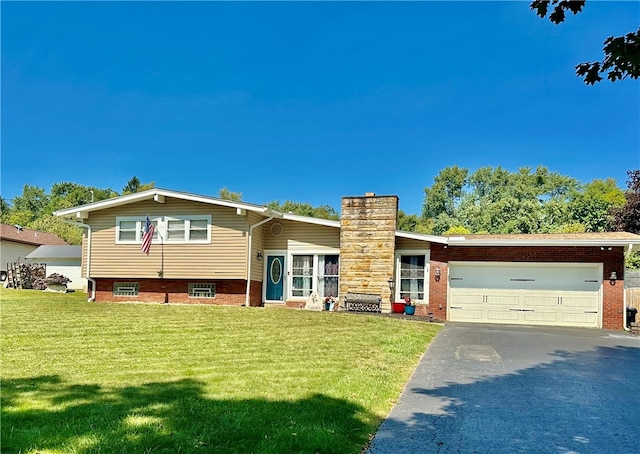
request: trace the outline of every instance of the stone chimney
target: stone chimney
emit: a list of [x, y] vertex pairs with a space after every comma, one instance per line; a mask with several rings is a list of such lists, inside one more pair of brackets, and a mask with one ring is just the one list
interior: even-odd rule
[[397, 225], [398, 196], [377, 196], [373, 193], [366, 193], [365, 197], [342, 197], [341, 214], [340, 255], [340, 276], [339, 293], [342, 298], [349, 292], [355, 292], [377, 294], [382, 296], [383, 312], [389, 312], [391, 308], [388, 280], [394, 273], [395, 232]]

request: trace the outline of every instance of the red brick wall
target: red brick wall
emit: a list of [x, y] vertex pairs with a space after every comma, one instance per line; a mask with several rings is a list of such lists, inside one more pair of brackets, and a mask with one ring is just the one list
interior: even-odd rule
[[[606, 329], [620, 329], [623, 323], [624, 271], [624, 251], [622, 247], [615, 247], [610, 250], [597, 247], [487, 247], [466, 247], [454, 246], [444, 247], [444, 245], [431, 243], [431, 273], [429, 287], [429, 311], [434, 313], [437, 318], [446, 319], [448, 261], [528, 262], [536, 262], [603, 263], [603, 304], [602, 327]], [[610, 285], [609, 278], [612, 271], [616, 272], [619, 279], [614, 285]], [[435, 280], [435, 271], [439, 266], [441, 274], [440, 282]]]
[[[237, 306], [244, 305], [246, 294], [246, 280], [186, 280], [164, 279], [106, 279], [96, 278], [97, 285], [96, 302], [112, 302], [137, 301], [141, 302], [202, 304], [233, 305]], [[216, 298], [188, 298], [188, 284], [192, 282], [216, 283]], [[113, 296], [113, 282], [137, 282], [139, 286], [139, 293], [137, 297], [125, 296]], [[261, 306], [262, 282], [252, 281], [250, 291], [250, 305], [255, 306]]]

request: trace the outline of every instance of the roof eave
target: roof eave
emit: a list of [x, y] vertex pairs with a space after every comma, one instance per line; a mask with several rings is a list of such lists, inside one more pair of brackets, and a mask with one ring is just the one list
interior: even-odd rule
[[164, 197], [171, 197], [186, 200], [222, 206], [255, 212], [269, 216], [277, 216], [280, 214], [267, 207], [240, 202], [232, 201], [187, 193], [173, 191], [157, 188], [152, 189], [122, 196], [56, 211], [52, 214], [56, 216], [67, 218], [86, 218], [90, 212], [106, 209], [146, 200], [155, 200], [159, 203], [164, 203]]

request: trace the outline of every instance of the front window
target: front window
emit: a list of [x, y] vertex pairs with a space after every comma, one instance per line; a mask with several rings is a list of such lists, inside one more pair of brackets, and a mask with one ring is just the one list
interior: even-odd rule
[[166, 227], [166, 235], [167, 241], [178, 240], [185, 240], [185, 226], [186, 220], [168, 220]]
[[[153, 243], [165, 242], [172, 243], [198, 243], [203, 244], [210, 243], [211, 239], [211, 215], [186, 215], [184, 216], [169, 216], [150, 218], [151, 222], [155, 227], [153, 239]], [[142, 241], [146, 220], [145, 216], [134, 217], [128, 216], [116, 217], [116, 243], [121, 244], [140, 244]]]
[[323, 298], [329, 296], [338, 296], [338, 288], [339, 266], [338, 255], [325, 255], [319, 257], [318, 284], [317, 290], [320, 297]]
[[303, 255], [293, 255], [291, 261], [292, 265], [291, 270], [291, 297], [308, 298], [315, 290], [320, 298], [338, 295], [339, 273], [339, 256], [336, 254], [325, 255], [321, 254], [307, 254]]
[[310, 296], [313, 290], [313, 255], [299, 255], [297, 256], [293, 256], [292, 265], [292, 297], [306, 297]]
[[414, 301], [419, 302], [424, 302], [425, 298], [424, 290], [425, 288], [425, 267], [426, 261], [424, 255], [402, 255], [400, 258], [400, 298], [404, 298], [408, 296]]

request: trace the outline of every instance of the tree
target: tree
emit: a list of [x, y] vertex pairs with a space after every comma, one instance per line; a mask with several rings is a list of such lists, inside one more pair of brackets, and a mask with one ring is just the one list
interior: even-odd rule
[[597, 179], [584, 186], [582, 191], [576, 192], [569, 204], [569, 208], [573, 222], [579, 223], [584, 226], [587, 232], [599, 232], [610, 231], [614, 229], [614, 217], [612, 213], [614, 209], [619, 208], [624, 205], [625, 199], [624, 193], [617, 185], [614, 179], [609, 178], [605, 180]]
[[[612, 82], [630, 77], [637, 80], [640, 75], [640, 27], [638, 30], [619, 37], [608, 37], [604, 42], [603, 52], [605, 56], [602, 61], [580, 63], [575, 67], [577, 75], [584, 78], [585, 84], [592, 85], [602, 80], [601, 74], [607, 73], [607, 78]], [[549, 16], [549, 20], [557, 25], [565, 20], [565, 10], [575, 15], [582, 11], [586, 1], [564, 0], [535, 0], [530, 5], [531, 10], [535, 10], [537, 15], [543, 18], [547, 15], [550, 4], [555, 6]]]
[[459, 167], [455, 165], [441, 170], [438, 175], [434, 178], [434, 185], [424, 189], [425, 195], [425, 201], [423, 207], [423, 217], [428, 218], [435, 218], [443, 212], [450, 217], [454, 217], [462, 196], [464, 187], [467, 183], [468, 169]]
[[82, 228], [74, 225], [71, 225], [65, 222], [59, 217], [51, 215], [46, 215], [39, 218], [28, 224], [27, 227], [31, 229], [54, 234], [61, 238], [69, 244], [74, 245], [80, 245], [82, 242]]
[[628, 178], [627, 183], [628, 190], [625, 193], [625, 202], [623, 206], [613, 209], [612, 212], [614, 219], [614, 226], [620, 231], [626, 231], [632, 233], [640, 234], [640, 169], [627, 171]]
[[8, 202], [4, 198], [0, 196], [0, 223], [8, 223], [8, 219], [10, 214], [10, 206]]
[[224, 187], [219, 190], [218, 198], [219, 197], [220, 199], [238, 202], [242, 201], [242, 193], [238, 192], [233, 192], [228, 189], [229, 188]]
[[142, 184], [139, 179], [135, 176], [133, 176], [122, 189], [122, 195], [139, 192], [146, 190], [151, 189], [155, 187], [155, 183], [153, 182]]
[[314, 207], [310, 204], [290, 201], [287, 201], [282, 204], [278, 201], [272, 201], [267, 204], [268, 207], [276, 211], [304, 216], [333, 220], [339, 220], [339, 216], [335, 209], [329, 205], [325, 205]]
[[30, 222], [46, 214], [50, 214], [49, 205], [50, 197], [46, 194], [44, 189], [36, 186], [25, 184], [23, 187], [23, 191], [22, 195], [14, 197], [11, 202], [11, 214], [9, 217], [11, 223], [25, 226]]
[[51, 212], [62, 209], [85, 204], [92, 202], [103, 200], [117, 196], [118, 194], [110, 188], [102, 189], [91, 186], [86, 186], [70, 182], [61, 182], [53, 184], [50, 193], [49, 211]]

